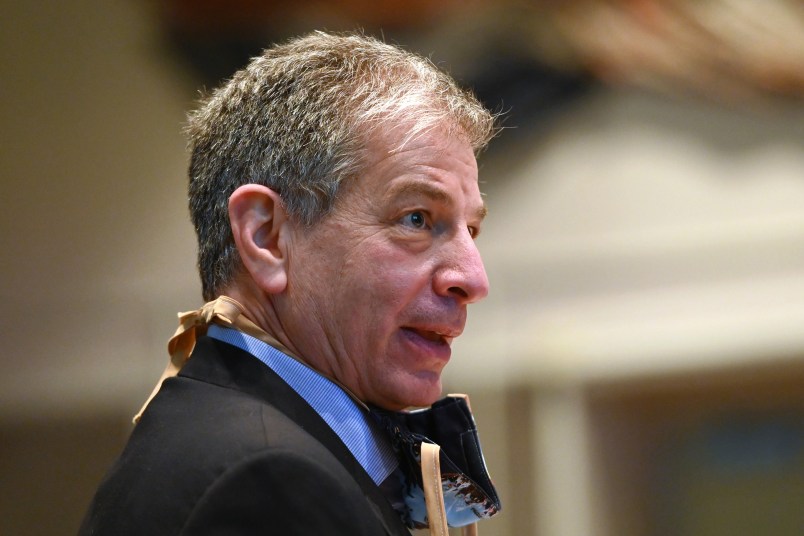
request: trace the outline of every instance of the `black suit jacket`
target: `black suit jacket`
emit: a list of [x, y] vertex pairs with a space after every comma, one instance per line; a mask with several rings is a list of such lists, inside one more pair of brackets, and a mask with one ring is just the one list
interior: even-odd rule
[[80, 535], [124, 536], [201, 535], [382, 535], [411, 536], [377, 486], [322, 418], [274, 372], [243, 350], [205, 336], [198, 341], [193, 355], [176, 378], [167, 379], [135, 428], [123, 453], [102, 482], [80, 529]]

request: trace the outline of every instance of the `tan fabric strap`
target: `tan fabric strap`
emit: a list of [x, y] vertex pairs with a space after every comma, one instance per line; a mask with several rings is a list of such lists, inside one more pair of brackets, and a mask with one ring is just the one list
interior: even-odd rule
[[[449, 536], [448, 527], [441, 480], [440, 461], [440, 449], [439, 445], [423, 442], [420, 450], [423, 485], [430, 536]], [[478, 536], [477, 523], [473, 523], [462, 528], [462, 536]]]
[[440, 447], [434, 444], [423, 442], [421, 446], [421, 465], [428, 522], [431, 536], [448, 536], [448, 531], [441, 480], [440, 463], [439, 457]]
[[170, 359], [165, 369], [149, 397], [133, 420], [137, 423], [148, 404], [158, 392], [164, 380], [176, 375], [189, 358], [195, 345], [197, 338], [205, 334], [210, 323], [216, 323], [237, 329], [252, 336], [301, 361], [284, 345], [256, 325], [243, 315], [244, 307], [235, 300], [226, 296], [222, 296], [217, 299], [207, 303], [199, 309], [178, 314], [179, 326], [174, 334], [168, 342], [168, 351]]
[[477, 523], [473, 523], [464, 527], [463, 526], [462, 532], [463, 536], [478, 536], [478, 532]]

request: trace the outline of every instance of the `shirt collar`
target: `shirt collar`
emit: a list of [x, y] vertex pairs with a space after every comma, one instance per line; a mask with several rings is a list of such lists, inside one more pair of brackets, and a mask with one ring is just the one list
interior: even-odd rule
[[237, 347], [251, 354], [275, 372], [315, 410], [341, 439], [360, 464], [378, 486], [392, 473], [398, 464], [396, 456], [388, 438], [364, 408], [360, 407], [341, 387], [309, 367], [263, 341], [241, 331], [212, 323], [207, 330], [208, 336]]

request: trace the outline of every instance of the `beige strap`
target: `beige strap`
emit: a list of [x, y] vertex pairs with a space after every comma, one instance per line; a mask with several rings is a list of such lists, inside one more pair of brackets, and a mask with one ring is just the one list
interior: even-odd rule
[[[178, 314], [179, 326], [174, 334], [168, 342], [169, 362], [149, 397], [132, 421], [136, 424], [150, 402], [160, 389], [164, 380], [176, 375], [189, 358], [194, 348], [197, 338], [205, 334], [210, 323], [217, 323], [240, 331], [262, 341], [308, 367], [307, 363], [274, 337], [255, 324], [244, 315], [245, 308], [237, 301], [227, 296], [221, 296], [215, 300], [207, 303], [199, 309]], [[367, 411], [370, 409], [348, 389], [334, 378], [323, 375], [343, 389], [356, 403]]]
[[465, 526], [462, 531], [463, 536], [478, 536], [478, 532], [477, 523], [472, 523], [472, 524]]
[[267, 343], [286, 354], [298, 359], [295, 355], [273, 337], [260, 328], [243, 315], [244, 307], [235, 300], [226, 296], [221, 296], [217, 299], [207, 303], [199, 309], [178, 314], [179, 326], [174, 334], [168, 342], [168, 351], [170, 359], [165, 369], [149, 397], [132, 421], [137, 423], [148, 404], [158, 392], [164, 380], [177, 374], [188, 359], [195, 345], [197, 338], [205, 334], [210, 323], [219, 323], [226, 326], [233, 327]]
[[[441, 481], [440, 460], [440, 448], [437, 444], [421, 443], [421, 464], [426, 507], [431, 536], [448, 536], [448, 528]], [[477, 522], [463, 527], [462, 536], [478, 536]], [[463, 398], [469, 406], [469, 397], [465, 394], [450, 394], [447, 396]]]
[[439, 454], [440, 448], [437, 444], [421, 443], [421, 463], [424, 491], [428, 521], [431, 536], [448, 536], [448, 532], [441, 479]]

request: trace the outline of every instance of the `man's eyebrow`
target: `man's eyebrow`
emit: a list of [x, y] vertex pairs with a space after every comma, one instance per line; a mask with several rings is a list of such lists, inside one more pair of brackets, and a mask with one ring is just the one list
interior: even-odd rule
[[[454, 200], [449, 194], [442, 189], [426, 182], [409, 182], [391, 190], [392, 195], [422, 195], [432, 200], [448, 206], [454, 205]], [[482, 220], [486, 217], [488, 210], [485, 203], [476, 209], [475, 216], [478, 220]]]
[[447, 194], [444, 190], [426, 182], [406, 182], [391, 190], [391, 194], [400, 196], [411, 195], [422, 195], [432, 200], [446, 205], [450, 205], [454, 204], [452, 197]]

